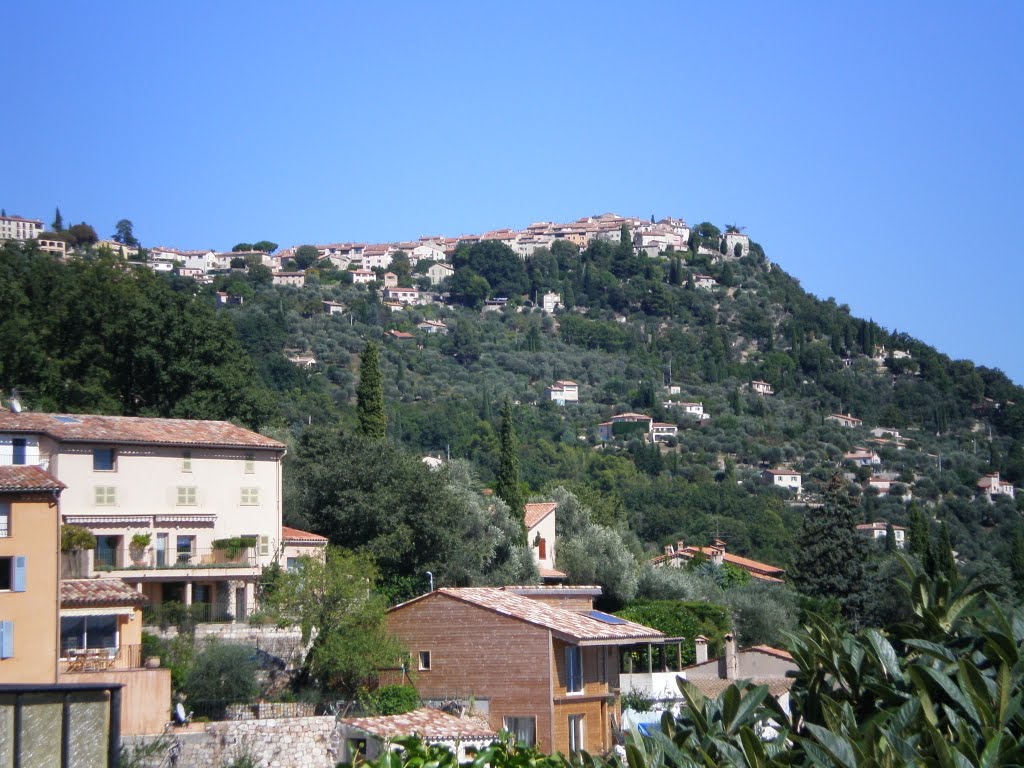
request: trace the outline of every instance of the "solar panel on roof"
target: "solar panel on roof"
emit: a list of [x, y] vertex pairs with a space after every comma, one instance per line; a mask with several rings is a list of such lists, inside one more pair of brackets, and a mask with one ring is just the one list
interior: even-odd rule
[[59, 422], [67, 424], [72, 423], [80, 423], [79, 419], [69, 416], [54, 416], [54, 419]]
[[586, 613], [590, 617], [607, 624], [614, 625], [618, 625], [627, 623], [627, 620], [596, 610], [592, 610]]

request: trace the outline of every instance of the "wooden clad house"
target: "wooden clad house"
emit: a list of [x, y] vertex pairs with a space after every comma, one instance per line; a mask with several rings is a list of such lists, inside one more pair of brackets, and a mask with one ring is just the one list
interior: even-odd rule
[[600, 591], [594, 588], [533, 586], [494, 588], [442, 588], [393, 608], [388, 613], [388, 628], [411, 653], [410, 673], [424, 701], [464, 701], [486, 715], [491, 728], [509, 730], [520, 741], [538, 746], [543, 752], [602, 752], [613, 747], [612, 720], [619, 720], [619, 647], [664, 640], [660, 631], [592, 610], [592, 596]]

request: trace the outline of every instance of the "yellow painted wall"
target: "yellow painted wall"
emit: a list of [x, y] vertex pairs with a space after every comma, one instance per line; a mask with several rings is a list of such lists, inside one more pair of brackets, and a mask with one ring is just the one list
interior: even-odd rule
[[59, 517], [56, 503], [51, 494], [2, 494], [0, 499], [11, 504], [10, 536], [0, 539], [0, 557], [13, 557], [21, 555], [26, 557], [26, 592], [0, 591], [0, 620], [14, 621], [14, 657], [0, 660], [0, 683], [55, 683], [57, 678], [57, 659], [59, 631]]

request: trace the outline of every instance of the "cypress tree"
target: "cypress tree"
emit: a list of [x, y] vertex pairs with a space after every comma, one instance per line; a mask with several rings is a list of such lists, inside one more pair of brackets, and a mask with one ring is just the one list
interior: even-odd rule
[[893, 526], [891, 522], [887, 522], [886, 527], [886, 535], [884, 548], [887, 553], [891, 553], [895, 551], [896, 547], [895, 538], [895, 534]]
[[940, 528], [935, 557], [937, 574], [943, 575], [951, 581], [956, 579], [958, 572], [956, 563], [952, 548], [948, 527], [945, 522], [941, 524]]
[[521, 543], [525, 543], [525, 524], [523, 518], [523, 500], [519, 483], [519, 469], [518, 442], [510, 404], [507, 399], [501, 407], [500, 458], [494, 493], [509, 506], [512, 519], [518, 521], [521, 527]]
[[799, 592], [810, 597], [838, 600], [842, 606], [844, 617], [856, 621], [861, 612], [861, 603], [864, 586], [864, 568], [867, 551], [867, 541], [856, 529], [855, 507], [850, 499], [841, 473], [837, 472], [833, 476], [826, 491], [824, 506], [820, 509], [807, 511], [797, 542], [795, 558], [789, 572], [792, 582]]
[[386, 435], [387, 417], [385, 412], [382, 379], [380, 371], [377, 345], [370, 341], [366, 345], [360, 359], [360, 378], [357, 390], [357, 414], [360, 433], [371, 439], [383, 439]]
[[61, 213], [59, 207], [57, 207], [55, 213], [55, 217], [51, 227], [54, 232], [59, 232], [63, 231], [63, 221]]
[[910, 554], [918, 558], [922, 563], [926, 560], [930, 547], [930, 535], [927, 521], [917, 505], [913, 505], [911, 509], [911, 517], [908, 535], [908, 550]]

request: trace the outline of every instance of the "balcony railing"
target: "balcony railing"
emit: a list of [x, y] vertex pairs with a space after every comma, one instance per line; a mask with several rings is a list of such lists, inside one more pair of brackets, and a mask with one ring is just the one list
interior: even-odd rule
[[51, 463], [52, 454], [31, 451], [13, 453], [8, 450], [0, 453], [0, 466], [37, 466], [41, 468], [45, 471], [49, 471]]
[[94, 557], [94, 569], [98, 571], [127, 570], [192, 569], [207, 569], [253, 567], [257, 567], [257, 556], [254, 548], [244, 548], [237, 552], [225, 549], [205, 548], [195, 548], [190, 550], [157, 552], [151, 548], [142, 553], [120, 550], [96, 550]]
[[233, 617], [228, 611], [226, 607], [219, 604], [203, 603], [194, 603], [187, 605], [174, 601], [169, 601], [157, 605], [143, 606], [143, 626], [157, 626], [163, 629], [174, 626], [185, 627], [199, 623], [217, 623], [231, 621]]
[[142, 646], [138, 644], [132, 645], [123, 645], [118, 648], [69, 648], [61, 650], [60, 669], [61, 673], [76, 673], [113, 670], [121, 670], [142, 668]]

